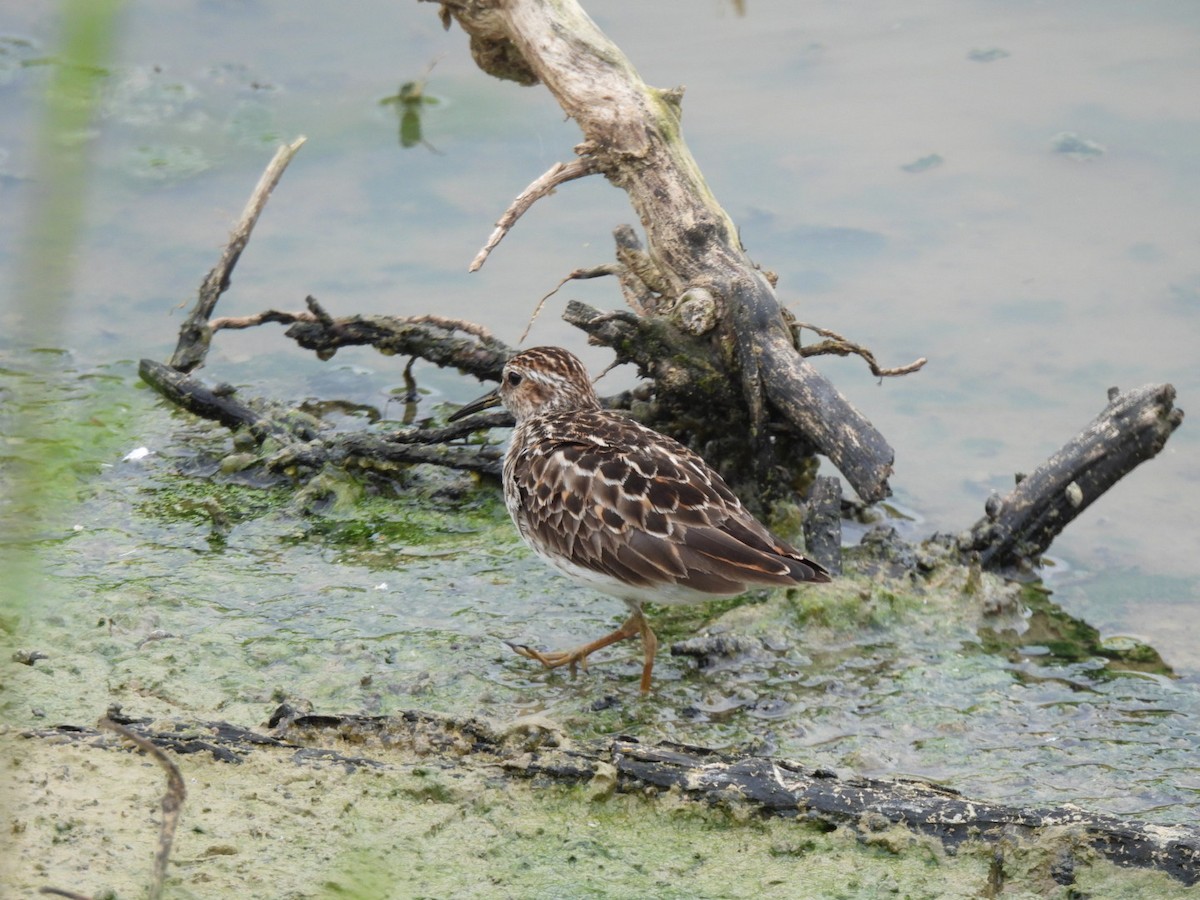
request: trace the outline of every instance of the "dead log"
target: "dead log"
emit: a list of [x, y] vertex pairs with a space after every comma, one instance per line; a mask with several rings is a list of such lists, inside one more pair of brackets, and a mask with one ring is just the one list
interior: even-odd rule
[[646, 785], [677, 790], [689, 797], [710, 802], [747, 802], [767, 814], [798, 817], [836, 827], [851, 827], [865, 834], [897, 825], [937, 838], [950, 850], [971, 839], [1000, 845], [1003, 838], [1028, 839], [1060, 830], [1069, 835], [1068, 849], [1064, 847], [1056, 880], [1063, 885], [1073, 884], [1074, 854], [1093, 850], [1119, 865], [1158, 869], [1189, 885], [1200, 882], [1200, 829], [1179, 826], [1165, 827], [1088, 812], [1073, 806], [1046, 808], [1011, 807], [968, 799], [955, 791], [921, 781], [843, 777], [826, 770], [807, 770], [793, 761], [756, 757], [730, 757], [693, 747], [648, 746], [629, 741], [614, 741], [609, 756], [620, 774], [639, 787]]
[[958, 549], [965, 554], [977, 554], [985, 569], [1028, 576], [1059, 533], [1114, 484], [1140, 464], [1156, 456], [1183, 419], [1184, 411], [1174, 407], [1175, 389], [1171, 384], [1149, 385], [1123, 393], [1111, 387], [1107, 407], [1091, 423], [1027, 477], [1018, 475], [1016, 487], [1004, 497], [993, 496], [986, 504], [986, 515], [957, 540]]
[[[1158, 825], [1089, 812], [1074, 806], [1046, 808], [1015, 807], [973, 800], [947, 788], [917, 780], [862, 778], [809, 767], [793, 760], [748, 755], [740, 756], [676, 744], [643, 744], [630, 739], [574, 746], [546, 720], [534, 717], [501, 726], [482, 719], [411, 710], [391, 716], [302, 715], [284, 705], [272, 716], [269, 735], [223, 722], [160, 723], [123, 717], [126, 729], [153, 745], [181, 754], [208, 753], [219, 762], [238, 763], [255, 753], [287, 754], [279, 763], [336, 762], [351, 768], [378, 771], [435, 760], [448, 767], [476, 767], [541, 784], [609, 783], [618, 791], [645, 796], [669, 790], [688, 800], [833, 828], [850, 828], [866, 841], [889, 828], [900, 827], [938, 840], [951, 852], [970, 842], [983, 842], [1002, 855], [1006, 847], [1043, 841], [1054, 849], [1053, 878], [1063, 886], [1074, 884], [1075, 872], [1095, 853], [1121, 866], [1158, 870], [1187, 885], [1200, 883], [1200, 828], [1183, 825]], [[97, 747], [116, 750], [118, 742], [88, 727], [61, 726], [24, 733], [27, 738], [82, 741]]]

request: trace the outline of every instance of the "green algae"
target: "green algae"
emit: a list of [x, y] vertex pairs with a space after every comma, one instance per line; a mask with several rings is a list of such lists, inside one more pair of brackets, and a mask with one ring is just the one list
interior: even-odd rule
[[1011, 660], [1026, 656], [1048, 665], [1079, 662], [1096, 661], [1110, 676], [1122, 672], [1141, 672], [1169, 676], [1174, 673], [1153, 648], [1138, 640], [1125, 636], [1111, 636], [1105, 639], [1094, 626], [1069, 614], [1052, 601], [1050, 593], [1036, 585], [1028, 585], [1021, 591], [1021, 602], [1026, 612], [1019, 629], [984, 627], [980, 629], [981, 646], [987, 652], [1007, 655]]
[[[1083, 896], [1176, 898], [1195, 894], [1160, 873], [1127, 870], [1080, 852], [1066, 833], [1037, 842], [1008, 838], [999, 847], [968, 842], [950, 851], [899, 826], [864, 825], [857, 831], [823, 827], [797, 819], [764, 818], [737, 803], [712, 807], [686, 800], [674, 792], [625, 794], [588, 786], [549, 786], [503, 777], [482, 767], [390, 752], [383, 768], [348, 767], [314, 758], [299, 763], [256, 751], [241, 765], [216, 762], [204, 754], [178, 758], [190, 790], [167, 884], [167, 896], [245, 896], [347, 898], [424, 897], [898, 897], [927, 898], [995, 896], [1068, 898]], [[6, 847], [22, 862], [9, 886], [26, 894], [46, 885], [135, 897], [145, 879], [157, 834], [151, 815], [162, 787], [159, 772], [130, 754], [19, 740], [5, 737], [9, 774], [22, 788]], [[1062, 850], [1074, 853], [1073, 885], [1063, 885]], [[42, 845], [32, 838], [45, 827], [55, 839]]]

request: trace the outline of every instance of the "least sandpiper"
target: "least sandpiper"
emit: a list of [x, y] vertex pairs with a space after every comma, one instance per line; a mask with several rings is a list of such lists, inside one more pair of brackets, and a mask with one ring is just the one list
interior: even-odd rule
[[649, 691], [657, 641], [643, 614], [642, 603], [680, 604], [738, 595], [753, 586], [780, 586], [829, 581], [829, 573], [758, 523], [706, 461], [680, 443], [618, 413], [602, 409], [583, 364], [572, 353], [557, 347], [536, 347], [517, 354], [503, 367], [500, 387], [453, 413], [452, 421], [503, 402], [517, 421], [503, 463], [503, 487], [507, 508], [523, 540], [550, 565], [580, 583], [627, 602], [630, 617], [612, 634], [570, 650], [544, 653], [522, 645], [509, 644], [517, 653], [551, 667], [583, 665], [593, 651], [641, 634], [644, 652], [641, 692]]

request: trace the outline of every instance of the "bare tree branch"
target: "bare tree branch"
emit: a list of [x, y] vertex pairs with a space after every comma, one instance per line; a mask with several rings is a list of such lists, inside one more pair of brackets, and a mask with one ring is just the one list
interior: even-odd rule
[[801, 356], [806, 357], [822, 355], [832, 355], [845, 356], [853, 354], [861, 357], [867, 362], [871, 372], [877, 377], [890, 377], [910, 374], [919, 370], [927, 363], [927, 359], [922, 357], [904, 366], [889, 368], [883, 368], [879, 366], [872, 351], [854, 342], [831, 330], [822, 328], [808, 323], [794, 322], [791, 326], [799, 341], [801, 329], [808, 329], [829, 339], [814, 345], [797, 347]]
[[515, 199], [497, 222], [494, 230], [469, 267], [470, 272], [478, 271], [491, 253], [517, 221], [536, 201], [552, 193], [557, 186], [568, 181], [592, 174], [596, 171], [591, 160], [585, 157], [568, 163], [559, 162], [532, 183]]
[[201, 285], [197, 302], [181, 328], [178, 344], [170, 362], [172, 367], [182, 372], [190, 372], [202, 365], [211, 341], [212, 329], [209, 320], [221, 295], [228, 289], [232, 272], [270, 195], [287, 166], [307, 139], [301, 136], [290, 144], [280, 147], [261, 177], [230, 237], [220, 259]]

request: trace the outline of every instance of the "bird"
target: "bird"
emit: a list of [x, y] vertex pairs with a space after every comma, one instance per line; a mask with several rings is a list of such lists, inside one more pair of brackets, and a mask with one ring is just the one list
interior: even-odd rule
[[582, 361], [561, 347], [541, 346], [518, 352], [503, 366], [499, 387], [453, 412], [451, 422], [503, 403], [516, 422], [503, 462], [502, 481], [506, 507], [523, 541], [548, 564], [576, 582], [625, 601], [630, 613], [624, 623], [610, 634], [570, 650], [546, 652], [510, 642], [513, 651], [548, 668], [586, 666], [590, 654], [623, 640], [641, 636], [644, 657], [640, 693], [649, 693], [658, 642], [643, 612], [643, 603], [684, 604], [740, 595], [750, 588], [830, 581], [830, 572], [769, 531], [745, 507], [713, 468], [686, 446], [618, 412], [602, 408]]

